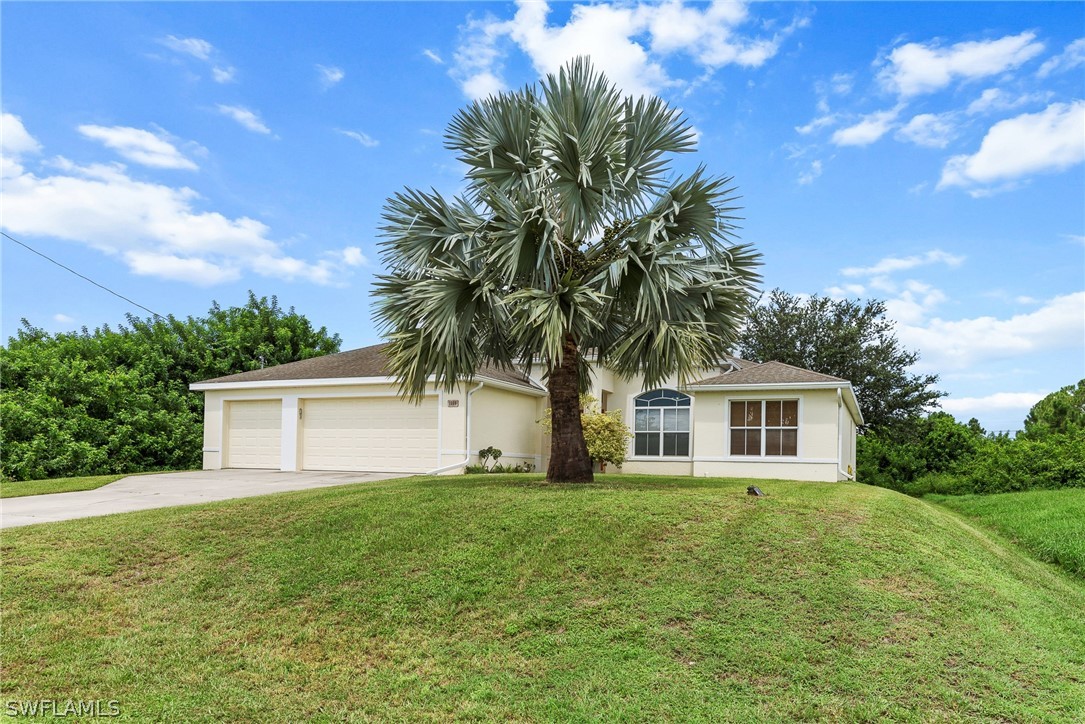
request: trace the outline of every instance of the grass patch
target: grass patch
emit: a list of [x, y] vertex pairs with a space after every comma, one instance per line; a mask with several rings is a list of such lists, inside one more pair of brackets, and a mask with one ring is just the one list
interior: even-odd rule
[[[2, 688], [6, 699], [73, 698], [118, 699], [122, 717], [161, 720], [567, 720], [840, 721], [901, 720], [1081, 721], [1085, 714], [1085, 587], [935, 505], [866, 485], [603, 476], [586, 486], [548, 485], [535, 475], [412, 478], [5, 530], [0, 598], [4, 622]], [[770, 494], [762, 499], [744, 494], [751, 482]]]
[[927, 498], [972, 518], [1000, 532], [1027, 549], [1040, 559], [1060, 566], [1078, 577], [1085, 578], [1085, 489], [1073, 488], [1057, 490], [1043, 490], [987, 495], [945, 496], [931, 496]]
[[58, 493], [92, 490], [129, 476], [131, 474], [113, 474], [105, 475], [74, 477], [25, 481], [0, 481], [0, 498], [6, 498]]

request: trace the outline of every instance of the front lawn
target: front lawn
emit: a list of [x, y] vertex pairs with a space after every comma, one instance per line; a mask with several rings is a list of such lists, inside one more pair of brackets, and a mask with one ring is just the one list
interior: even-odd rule
[[1042, 560], [1059, 565], [1081, 578], [1085, 578], [1085, 488], [1054, 489], [987, 495], [949, 496], [928, 496], [928, 498], [990, 526], [1026, 548]]
[[746, 496], [748, 481], [605, 476], [591, 486], [546, 485], [537, 475], [411, 478], [5, 530], [2, 542], [2, 689], [5, 699], [116, 699], [123, 718], [190, 721], [343, 720], [866, 721], [1085, 721], [1085, 584], [1033, 559], [936, 505], [865, 485], [756, 481], [769, 497]]
[[115, 474], [111, 475], [103, 475], [24, 481], [0, 481], [0, 498], [6, 498], [36, 495], [92, 490], [129, 476], [127, 474]]

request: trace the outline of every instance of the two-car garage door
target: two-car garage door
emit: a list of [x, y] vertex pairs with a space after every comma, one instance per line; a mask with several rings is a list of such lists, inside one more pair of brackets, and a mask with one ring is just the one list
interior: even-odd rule
[[301, 426], [302, 446], [302, 468], [309, 470], [360, 470], [390, 472], [423, 472], [437, 467], [437, 428], [438, 410], [436, 398], [430, 397], [417, 406], [396, 398], [312, 399], [303, 401]]
[[[438, 424], [437, 398], [429, 397], [418, 407], [393, 397], [305, 399], [299, 401], [300, 470], [328, 470], [401, 472], [424, 472], [437, 466]], [[269, 400], [242, 400], [230, 402], [226, 425], [226, 467], [279, 469], [282, 465], [282, 399]]]

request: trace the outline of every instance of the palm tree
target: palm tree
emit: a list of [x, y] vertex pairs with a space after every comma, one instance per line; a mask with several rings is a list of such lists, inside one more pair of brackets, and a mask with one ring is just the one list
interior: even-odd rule
[[658, 97], [625, 97], [583, 57], [533, 87], [491, 96], [459, 110], [446, 131], [446, 144], [468, 167], [463, 195], [449, 199], [434, 191], [405, 190], [386, 200], [381, 255], [388, 272], [375, 283], [376, 318], [389, 342], [390, 365], [404, 395], [418, 401], [434, 380], [446, 390], [471, 377], [483, 362], [508, 367], [521, 360], [541, 365], [551, 397], [552, 433], [548, 481], [582, 482], [594, 479], [580, 421], [579, 394], [588, 385], [592, 364], [606, 365], [625, 377], [641, 373], [650, 389], [675, 373], [683, 381], [727, 352], [752, 301], [760, 255], [734, 240], [734, 189], [729, 178], [709, 178], [702, 167], [684, 179], [669, 180], [668, 154], [694, 150], [693, 128]]

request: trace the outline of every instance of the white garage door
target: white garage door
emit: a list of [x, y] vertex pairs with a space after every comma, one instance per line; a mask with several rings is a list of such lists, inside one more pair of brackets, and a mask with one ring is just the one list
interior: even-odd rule
[[233, 401], [228, 403], [227, 444], [225, 468], [248, 468], [281, 469], [281, 444], [282, 400], [259, 400], [255, 401]]
[[302, 434], [302, 468], [308, 470], [332, 470], [398, 472], [423, 472], [437, 467], [437, 398], [430, 397], [418, 406], [393, 398], [313, 399], [303, 401]]

